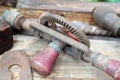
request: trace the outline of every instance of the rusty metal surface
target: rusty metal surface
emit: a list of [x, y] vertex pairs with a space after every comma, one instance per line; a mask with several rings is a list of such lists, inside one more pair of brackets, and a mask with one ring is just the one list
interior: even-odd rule
[[13, 80], [13, 76], [11, 75], [10, 68], [11, 67], [15, 65], [19, 66], [21, 70], [20, 76], [20, 80], [32, 80], [32, 78], [30, 66], [29, 60], [27, 56], [25, 55], [24, 51], [9, 51], [7, 52], [6, 52], [3, 54], [1, 59], [0, 60], [0, 80]]

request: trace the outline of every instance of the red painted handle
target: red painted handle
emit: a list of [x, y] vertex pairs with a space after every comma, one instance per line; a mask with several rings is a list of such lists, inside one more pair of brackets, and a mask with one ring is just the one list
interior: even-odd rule
[[116, 80], [120, 80], [120, 61], [112, 60], [110, 60], [107, 66], [106, 72]]
[[40, 52], [37, 56], [33, 57], [33, 59], [29, 62], [31, 62], [31, 66], [38, 72], [44, 75], [49, 75], [51, 72], [56, 60], [59, 55], [59, 54], [55, 49], [51, 47], [47, 47], [47, 48]]

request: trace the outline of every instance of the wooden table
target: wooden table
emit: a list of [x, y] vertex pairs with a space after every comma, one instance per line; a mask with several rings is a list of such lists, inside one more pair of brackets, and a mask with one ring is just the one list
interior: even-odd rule
[[[22, 8], [23, 9], [19, 9], [23, 14], [29, 18], [38, 18], [40, 13], [44, 13], [39, 10], [44, 10], [55, 11], [64, 13], [66, 18], [69, 20], [77, 20], [85, 23], [86, 22], [90, 23], [91, 24], [95, 24], [95, 22], [93, 20], [91, 12], [92, 12], [93, 8], [97, 6], [101, 6], [105, 5], [111, 7], [118, 13], [120, 13], [120, 8], [119, 10], [120, 5], [118, 4], [110, 3], [89, 3], [74, 1], [75, 2], [70, 1], [54, 0], [20, 0], [20, 1], [17, 6], [18, 8]], [[50, 76], [43, 76], [39, 74], [33, 70], [33, 76], [34, 80], [113, 80], [112, 78], [103, 72], [93, 67], [92, 67], [90, 63], [87, 63], [79, 59], [75, 58], [74, 58], [66, 53], [65, 53], [61, 51], [61, 53], [57, 60], [54, 68]], [[91, 48], [94, 52], [95, 51], [99, 52], [105, 55], [109, 55], [109, 56], [118, 60], [120, 60], [120, 38], [100, 37], [93, 37], [90, 39], [91, 45], [90, 49]], [[36, 38], [31, 36], [19, 35], [14, 35], [14, 47], [10, 50], [25, 50], [26, 54], [31, 58], [46, 47], [48, 43], [47, 41]], [[2, 13], [5, 9], [4, 7], [0, 12]], [[27, 8], [29, 10], [25, 10], [25, 13], [23, 8]], [[19, 77], [17, 74], [15, 77]], [[14, 69], [14, 73], [16, 70], [17, 69]], [[18, 80], [16, 79], [14, 78], [14, 80]], [[36, 10], [33, 10], [34, 9]]]
[[40, 10], [54, 11], [52, 10], [57, 11], [64, 11], [71, 12], [69, 11], [74, 12], [92, 12], [92, 10], [96, 7], [103, 6], [107, 6], [113, 8], [116, 12], [120, 13], [120, 11], [119, 7], [120, 7], [119, 3], [114, 3], [100, 2], [83, 2], [79, 0], [73, 0], [75, 1], [71, 0], [20, 0], [18, 4], [17, 3], [17, 8], [21, 8]]
[[[83, 61], [78, 58], [75, 58], [69, 55], [68, 54], [61, 51], [60, 55], [57, 60], [53, 70], [51, 74], [52, 75], [47, 76], [43, 76], [39, 74], [33, 70], [33, 76], [34, 80], [113, 80], [112, 78], [103, 72], [91, 66], [92, 65]], [[92, 39], [90, 39], [91, 44], [91, 48], [94, 52], [95, 51], [99, 52], [105, 55], [109, 55], [109, 56], [118, 60], [120, 60], [120, 38], [114, 38], [98, 37], [92, 37]], [[19, 35], [14, 35], [14, 42], [15, 40], [14, 47], [10, 50], [25, 50], [26, 53], [30, 58], [34, 56], [39, 52], [45, 48], [47, 46], [48, 42], [44, 40], [36, 38], [31, 36]]]

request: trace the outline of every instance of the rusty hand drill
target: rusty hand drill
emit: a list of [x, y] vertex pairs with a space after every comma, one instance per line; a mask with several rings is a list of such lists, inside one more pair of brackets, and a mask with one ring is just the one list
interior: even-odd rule
[[107, 7], [98, 7], [94, 9], [93, 12], [93, 17], [97, 24], [101, 27], [108, 30], [113, 32], [113, 34], [120, 37], [120, 19], [116, 12], [115, 12], [109, 8]]
[[[76, 53], [74, 54], [78, 53], [77, 56], [78, 54], [81, 58], [82, 55], [83, 60], [87, 61], [92, 63], [92, 65], [104, 71], [115, 79], [118, 80], [120, 80], [120, 74], [119, 71], [120, 73], [119, 67], [120, 69], [120, 62], [116, 60], [114, 60], [110, 58], [107, 56], [103, 55], [99, 53], [93, 52], [89, 49], [90, 52], [88, 53], [84, 53], [80, 51], [82, 50], [77, 50], [77, 51], [73, 49], [70, 47], [65, 47], [65, 51], [68, 53], [72, 54]], [[55, 16], [52, 14], [43, 14], [39, 21], [40, 21], [41, 24], [46, 24], [44, 23], [54, 21], [58, 23], [59, 22], [60, 24], [60, 22], [64, 23], [66, 22], [62, 19], [58, 17], [57, 16], [57, 21], [56, 19], [51, 17], [50, 19], [50, 16]], [[63, 26], [65, 26], [64, 24]]]
[[[63, 46], [62, 42], [54, 40], [48, 45], [48, 46], [47, 48], [43, 50], [36, 56], [35, 55], [31, 61], [31, 66], [40, 73], [44, 75], [49, 75], [51, 73], [52, 69], [53, 66], [59, 54], [60, 48], [61, 50]], [[33, 30], [30, 26], [30, 21], [24, 17], [21, 13], [14, 11], [5, 11], [7, 12], [3, 13], [3, 20], [4, 20], [8, 23], [14, 28], [19, 30], [24, 29], [30, 31], [34, 33], [36, 33], [36, 31], [37, 31], [41, 32], [40, 31], [34, 28]], [[57, 45], [57, 46], [55, 45], [56, 43]], [[38, 35], [39, 37], [39, 34]]]
[[[74, 40], [69, 37], [57, 32], [56, 31], [51, 29], [39, 24], [40, 23], [35, 22], [30, 24], [32, 25], [29, 27], [25, 25], [24, 26], [23, 30], [24, 29], [29, 29], [30, 27], [35, 29], [38, 30], [39, 30], [48, 34], [58, 39], [59, 40], [60, 40], [80, 50], [85, 53], [83, 55], [83, 60], [87, 61], [92, 63], [93, 65], [94, 66], [100, 69], [101, 69], [106, 72], [110, 75], [117, 80], [120, 80], [120, 69], [119, 71], [120, 66], [120, 62], [115, 60], [111, 59], [107, 56], [102, 55], [98, 53], [93, 52], [85, 45], [79, 42]], [[5, 18], [6, 16], [5, 16], [2, 18], [8, 22], [10, 21], [7, 21], [7, 18]], [[14, 22], [16, 20], [12, 19], [14, 20], [10, 20]], [[41, 58], [38, 60], [42, 59], [43, 61], [45, 60]], [[19, 28], [16, 26], [19, 30], [21, 28]], [[28, 24], [27, 21], [26, 23]], [[16, 22], [18, 22], [17, 20]], [[59, 36], [61, 37], [58, 37]], [[44, 56], [45, 58], [45, 55]]]
[[[83, 47], [81, 46], [79, 45], [84, 45], [78, 42], [74, 42], [74, 40], [68, 37], [63, 35], [60, 33], [56, 32], [56, 31], [46, 27], [36, 22], [31, 22], [27, 19], [21, 14], [19, 12], [11, 11], [6, 11], [3, 13], [3, 17], [2, 15], [3, 20], [10, 24], [12, 24], [10, 25], [14, 27], [12, 28], [15, 28], [19, 30], [23, 29], [33, 32], [33, 33], [37, 31], [38, 33], [41, 33], [41, 31], [51, 35], [59, 40], [54, 40], [50, 43], [46, 49], [40, 52], [37, 56], [33, 57], [33, 59], [31, 61], [31, 66], [35, 69], [40, 73], [44, 74], [45, 75], [49, 75], [51, 72], [53, 66], [59, 54], [58, 53], [64, 46], [64, 44], [63, 42], [68, 43], [69, 44], [75, 46], [76, 46], [80, 49], [82, 48], [82, 50], [84, 50], [84, 52], [90, 52], [86, 50], [85, 49], [87, 48], [83, 48], [86, 47], [86, 46]], [[82, 42], [88, 46], [89, 46], [89, 42], [86, 36], [81, 32], [79, 32], [76, 30], [70, 25], [67, 26], [70, 27], [72, 32], [74, 32], [75, 35], [78, 36], [78, 40], [79, 38], [81, 42]], [[38, 34], [38, 35], [39, 36], [41, 34]], [[70, 30], [69, 28], [68, 30]], [[63, 41], [62, 43], [61, 41], [62, 41]], [[59, 36], [61, 37], [58, 37]]]

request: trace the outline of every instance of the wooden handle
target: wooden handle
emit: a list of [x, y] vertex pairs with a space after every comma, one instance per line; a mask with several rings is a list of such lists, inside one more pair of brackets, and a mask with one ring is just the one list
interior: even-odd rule
[[31, 66], [38, 72], [44, 75], [49, 75], [50, 74], [55, 63], [57, 58], [59, 55], [58, 51], [51, 47], [47, 47], [47, 48], [40, 52], [37, 56], [33, 57], [33, 59], [31, 61]]
[[107, 66], [106, 72], [116, 80], [120, 80], [120, 61], [115, 60], [111, 59], [113, 60], [110, 60]]
[[[94, 53], [92, 56], [92, 65], [96, 67], [97, 68], [101, 69], [102, 70], [112, 77], [116, 80], [120, 80], [120, 61], [119, 61], [112, 59], [105, 55], [103, 55], [99, 53]], [[94, 57], [93, 58], [93, 56], [94, 56]]]

